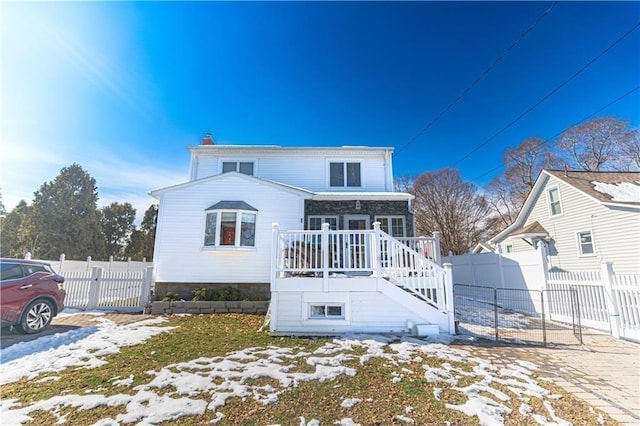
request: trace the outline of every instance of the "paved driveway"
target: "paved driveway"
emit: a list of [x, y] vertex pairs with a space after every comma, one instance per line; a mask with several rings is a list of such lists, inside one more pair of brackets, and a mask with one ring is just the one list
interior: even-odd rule
[[82, 314], [58, 317], [54, 318], [50, 326], [44, 331], [40, 333], [29, 335], [19, 333], [13, 329], [3, 327], [0, 336], [0, 349], [3, 349], [16, 343], [36, 340], [40, 337], [62, 333], [82, 327], [95, 325], [95, 320], [99, 318], [105, 318], [120, 324], [127, 324], [139, 321], [153, 317], [154, 316], [139, 314], [125, 314], [111, 313], [103, 315]]

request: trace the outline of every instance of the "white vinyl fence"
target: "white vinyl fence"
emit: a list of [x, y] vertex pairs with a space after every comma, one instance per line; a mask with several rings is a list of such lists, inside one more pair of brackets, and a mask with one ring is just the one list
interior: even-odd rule
[[611, 263], [604, 263], [599, 271], [565, 272], [547, 272], [546, 247], [541, 243], [536, 250], [514, 253], [485, 253], [443, 257], [443, 262], [452, 263], [454, 284], [485, 286], [498, 288], [538, 290], [545, 292], [545, 312], [553, 320], [564, 322], [571, 322], [573, 306], [569, 290], [576, 291], [582, 326], [608, 332], [616, 336], [640, 342], [640, 275], [630, 275], [614, 274]]
[[124, 312], [141, 312], [150, 300], [150, 294], [153, 278], [153, 267], [147, 267], [144, 271], [126, 272], [105, 272], [101, 267], [94, 267], [89, 271], [81, 271], [67, 272], [63, 274], [65, 280], [63, 286], [66, 292], [65, 307], [81, 309], [100, 309]]

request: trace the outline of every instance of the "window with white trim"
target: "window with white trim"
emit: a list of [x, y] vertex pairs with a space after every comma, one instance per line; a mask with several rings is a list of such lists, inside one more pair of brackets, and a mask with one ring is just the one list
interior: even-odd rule
[[375, 221], [380, 223], [380, 229], [384, 232], [394, 237], [406, 237], [405, 216], [375, 216]]
[[548, 189], [547, 194], [548, 199], [550, 216], [562, 215], [562, 208], [561, 204], [559, 188], [557, 186]]
[[506, 247], [506, 252], [508, 253], [512, 253], [514, 252], [514, 248], [512, 244], [507, 244]]
[[308, 216], [308, 230], [322, 230], [322, 223], [329, 223], [329, 230], [337, 230], [338, 226], [338, 216]]
[[593, 239], [591, 231], [586, 231], [577, 233], [578, 245], [580, 256], [591, 256], [595, 255], [595, 248]]
[[209, 247], [255, 247], [256, 213], [247, 211], [235, 210], [215, 210], [206, 212], [204, 246]]
[[329, 183], [330, 187], [362, 187], [361, 170], [361, 162], [331, 161], [329, 164]]
[[223, 161], [222, 166], [222, 173], [232, 172], [233, 171], [252, 176], [254, 175], [254, 162], [250, 161]]
[[344, 319], [344, 305], [340, 304], [311, 304], [309, 307], [310, 310], [309, 315], [309, 319]]

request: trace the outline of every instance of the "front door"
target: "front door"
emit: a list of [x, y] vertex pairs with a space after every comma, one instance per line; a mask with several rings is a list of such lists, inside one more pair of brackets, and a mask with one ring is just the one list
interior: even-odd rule
[[[354, 271], [358, 271], [364, 268], [371, 268], [367, 248], [367, 234], [355, 233], [354, 234], [350, 234], [346, 242], [348, 246], [348, 255], [345, 260], [346, 268]], [[362, 231], [370, 229], [370, 218], [366, 215], [352, 215], [344, 217], [344, 226], [346, 230], [353, 231]]]

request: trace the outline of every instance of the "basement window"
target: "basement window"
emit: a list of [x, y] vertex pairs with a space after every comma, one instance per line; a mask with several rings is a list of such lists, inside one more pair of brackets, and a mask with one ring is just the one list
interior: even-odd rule
[[344, 306], [340, 304], [311, 304], [309, 318], [314, 319], [344, 319]]

